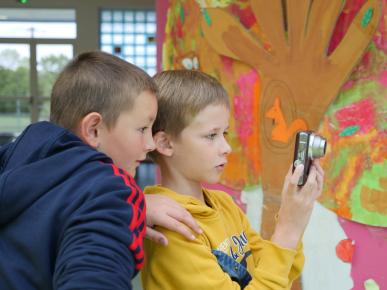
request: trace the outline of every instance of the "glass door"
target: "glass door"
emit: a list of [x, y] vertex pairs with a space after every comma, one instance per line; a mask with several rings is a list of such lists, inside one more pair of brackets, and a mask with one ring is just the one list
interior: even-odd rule
[[0, 43], [0, 130], [3, 136], [10, 135], [13, 133], [20, 132], [24, 127], [30, 123], [30, 117], [31, 113], [29, 101], [29, 97], [31, 93], [30, 86], [30, 46], [27, 44], [13, 44], [15, 43], [6, 44]]
[[49, 119], [49, 112], [51, 88], [58, 74], [72, 57], [77, 35], [74, 9], [32, 9], [10, 8], [0, 8], [0, 147], [6, 136], [19, 134], [29, 123]]
[[52, 87], [59, 74], [65, 66], [73, 57], [73, 45], [69, 44], [38, 44], [36, 48], [37, 64], [37, 82], [38, 86], [37, 115], [36, 119], [40, 121], [49, 119], [50, 103], [50, 98]]

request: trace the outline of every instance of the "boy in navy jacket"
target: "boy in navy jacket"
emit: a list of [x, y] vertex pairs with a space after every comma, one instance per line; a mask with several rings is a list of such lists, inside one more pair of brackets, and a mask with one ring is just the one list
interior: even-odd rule
[[[13, 142], [0, 148], [0, 289], [131, 289], [131, 280], [144, 263], [143, 241], [146, 231], [146, 213], [144, 196], [132, 178], [138, 165], [154, 147], [151, 130], [157, 112], [156, 87], [151, 78], [142, 70], [116, 57], [100, 52], [92, 52], [80, 55], [69, 64], [60, 75], [53, 88], [51, 99], [51, 122], [42, 122], [31, 125]], [[184, 224], [198, 230], [188, 214], [169, 200], [160, 197], [149, 201], [150, 208], [148, 225], [156, 224], [169, 227], [187, 236], [193, 236]], [[151, 238], [165, 241], [165, 237], [149, 229]]]

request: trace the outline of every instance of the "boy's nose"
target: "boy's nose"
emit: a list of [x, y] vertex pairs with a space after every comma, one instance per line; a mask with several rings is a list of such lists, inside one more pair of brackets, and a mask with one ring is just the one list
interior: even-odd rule
[[231, 147], [225, 138], [223, 138], [222, 151], [222, 155], [227, 155], [231, 153], [232, 149]]
[[145, 146], [145, 150], [148, 152], [155, 150], [156, 146], [154, 140], [152, 136], [151, 136], [147, 138]]

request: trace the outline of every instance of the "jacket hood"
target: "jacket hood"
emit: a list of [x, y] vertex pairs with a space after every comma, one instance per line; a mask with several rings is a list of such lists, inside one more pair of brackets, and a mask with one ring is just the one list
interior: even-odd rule
[[191, 213], [193, 217], [200, 219], [214, 218], [218, 217], [219, 211], [221, 208], [217, 199], [213, 195], [217, 191], [209, 191], [203, 188], [203, 193], [205, 197], [206, 201], [209, 205], [203, 204], [203, 202], [191, 196], [182, 194], [175, 192], [168, 188], [164, 187], [160, 185], [155, 185], [153, 186], [147, 186], [144, 190], [145, 194], [162, 194], [171, 198], [178, 202]]
[[63, 182], [79, 167], [83, 165], [85, 161], [90, 160], [105, 159], [111, 161], [107, 156], [94, 150], [89, 146], [84, 143], [75, 135], [67, 130], [57, 126], [49, 122], [40, 122], [28, 126], [23, 132], [15, 141], [0, 148], [0, 225], [7, 223], [16, 217], [28, 207], [33, 206], [34, 202], [43, 196], [53, 188]]

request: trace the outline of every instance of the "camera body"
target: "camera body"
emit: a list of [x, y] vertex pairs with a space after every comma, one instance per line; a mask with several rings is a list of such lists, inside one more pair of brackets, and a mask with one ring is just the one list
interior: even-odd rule
[[325, 155], [327, 143], [325, 138], [316, 134], [312, 131], [301, 131], [297, 133], [296, 138], [294, 153], [293, 166], [293, 173], [296, 167], [300, 164], [304, 164], [304, 171], [298, 182], [298, 186], [303, 186], [305, 183], [309, 174], [310, 168], [313, 160], [319, 158], [323, 157]]

